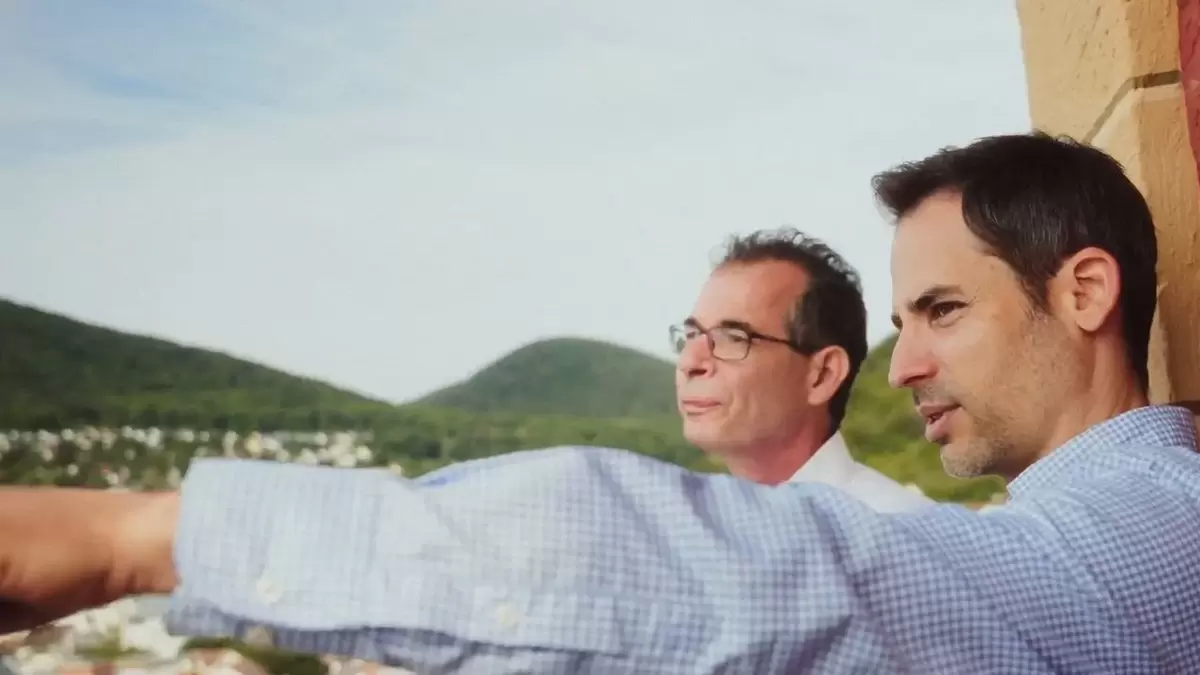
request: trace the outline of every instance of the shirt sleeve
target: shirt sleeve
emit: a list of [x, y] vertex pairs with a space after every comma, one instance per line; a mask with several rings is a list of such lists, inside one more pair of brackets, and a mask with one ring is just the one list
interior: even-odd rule
[[[1106, 595], [1088, 587], [1042, 515], [1002, 508], [985, 517], [949, 504], [914, 513], [880, 514], [833, 488], [820, 485], [760, 486], [728, 476], [696, 474], [625, 451], [571, 447], [520, 453], [441, 474], [424, 482], [369, 470], [319, 468], [246, 460], [196, 459], [182, 487], [182, 511], [175, 552], [181, 583], [173, 597], [167, 625], [175, 634], [245, 637], [267, 629], [277, 647], [351, 656], [428, 673], [616, 673], [957, 672], [1115, 672], [1111, 645], [1129, 642]], [[1078, 641], [1080, 633], [1095, 636], [1065, 657], [1052, 654], [1055, 641]]]

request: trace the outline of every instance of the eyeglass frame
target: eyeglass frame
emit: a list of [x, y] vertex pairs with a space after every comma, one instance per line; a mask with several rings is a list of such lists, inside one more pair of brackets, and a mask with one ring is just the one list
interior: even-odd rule
[[[671, 325], [669, 329], [672, 350], [677, 355], [681, 354], [688, 342], [700, 335], [704, 336], [713, 358], [727, 362], [737, 362], [747, 358], [755, 341], [759, 341], [783, 344], [793, 351], [803, 356], [811, 356], [813, 350], [807, 350], [789, 339], [772, 336], [756, 331], [742, 321], [723, 321], [711, 328], [706, 329], [693, 319], [688, 319], [681, 323]], [[716, 341], [712, 334], [713, 331], [723, 331], [727, 334], [731, 331], [738, 331], [746, 336], [744, 353], [739, 358], [726, 358], [717, 355]], [[677, 333], [682, 334], [682, 342], [674, 338]], [[687, 330], [692, 330], [696, 333], [691, 336], [686, 335]]]

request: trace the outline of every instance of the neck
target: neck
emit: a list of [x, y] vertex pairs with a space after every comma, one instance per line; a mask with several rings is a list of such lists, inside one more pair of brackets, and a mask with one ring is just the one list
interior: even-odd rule
[[1047, 444], [1041, 451], [1038, 458], [1044, 457], [1074, 437], [1090, 428], [1130, 410], [1146, 406], [1149, 402], [1146, 394], [1142, 389], [1135, 374], [1118, 359], [1109, 359], [1108, 364], [1121, 363], [1121, 367], [1097, 363], [1090, 377], [1081, 380], [1081, 387], [1074, 396], [1068, 395], [1065, 400], [1071, 401], [1061, 412], [1053, 426]]
[[731, 474], [743, 479], [766, 485], [776, 485], [786, 482], [803, 466], [832, 435], [826, 423], [806, 425], [795, 435], [784, 441], [773, 443], [758, 443], [753, 448], [738, 452], [724, 454], [723, 459]]

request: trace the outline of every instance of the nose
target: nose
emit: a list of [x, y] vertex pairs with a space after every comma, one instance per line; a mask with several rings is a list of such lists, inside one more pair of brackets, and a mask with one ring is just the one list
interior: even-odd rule
[[714, 359], [707, 339], [702, 335], [697, 335], [686, 342], [677, 357], [677, 370], [683, 375], [689, 378], [705, 376], [711, 372], [714, 366]]
[[902, 329], [897, 338], [891, 357], [888, 376], [889, 384], [894, 388], [907, 388], [932, 378], [936, 370], [934, 361], [927, 347], [915, 332]]

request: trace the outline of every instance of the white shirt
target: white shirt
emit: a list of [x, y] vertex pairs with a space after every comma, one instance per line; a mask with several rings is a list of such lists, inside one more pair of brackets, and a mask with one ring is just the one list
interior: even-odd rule
[[936, 502], [926, 496], [915, 486], [902, 485], [873, 468], [854, 460], [849, 452], [842, 435], [838, 431], [826, 441], [809, 460], [802, 465], [790, 479], [789, 483], [806, 482], [827, 484], [841, 489], [877, 511], [884, 512], [898, 512], [914, 510]]

